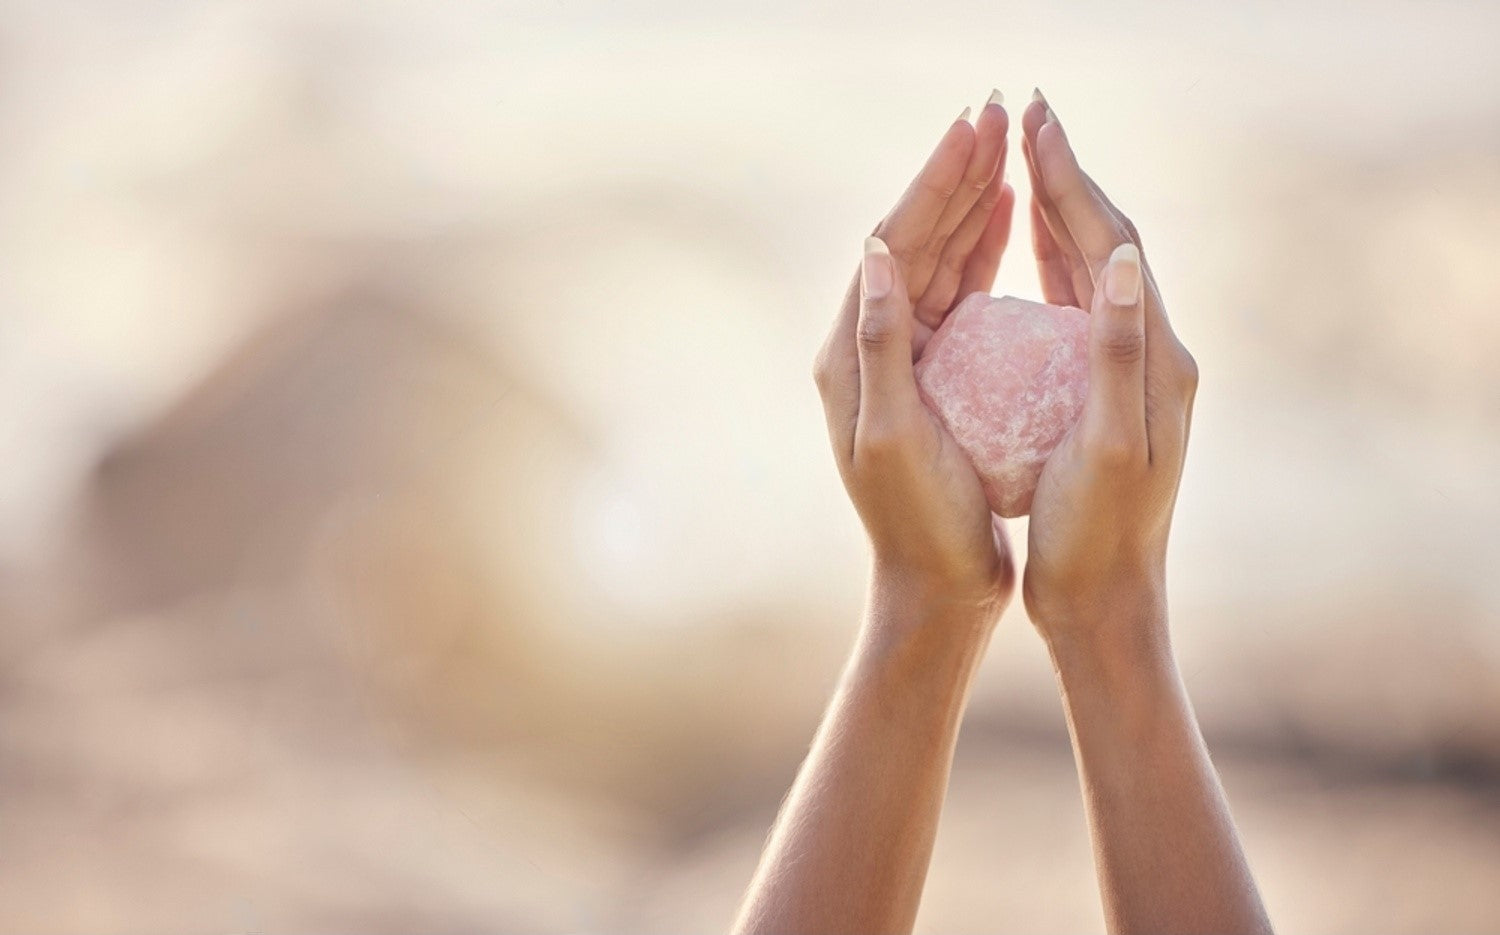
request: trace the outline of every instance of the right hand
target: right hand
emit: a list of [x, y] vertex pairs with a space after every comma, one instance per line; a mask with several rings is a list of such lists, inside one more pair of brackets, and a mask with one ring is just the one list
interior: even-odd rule
[[1002, 177], [1008, 116], [998, 103], [990, 102], [973, 123], [955, 120], [909, 189], [868, 240], [862, 273], [856, 275], [815, 368], [838, 468], [872, 543], [877, 590], [949, 608], [971, 608], [991, 624], [1011, 595], [1015, 576], [1003, 527], [991, 515], [972, 464], [919, 397], [912, 366], [928, 340], [962, 295], [990, 289], [1007, 240], [1014, 194]]
[[1022, 593], [1029, 615], [1056, 654], [1060, 646], [1159, 648], [1167, 646], [1164, 554], [1183, 465], [1197, 380], [1197, 366], [1169, 325], [1156, 284], [1142, 256], [1137, 231], [1081, 169], [1066, 136], [1046, 102], [1037, 97], [1023, 116], [1024, 149], [1033, 187], [1032, 217], [1036, 252], [1046, 301], [1090, 309], [1088, 348], [1090, 386], [1081, 417], [1044, 466], [1033, 501]]

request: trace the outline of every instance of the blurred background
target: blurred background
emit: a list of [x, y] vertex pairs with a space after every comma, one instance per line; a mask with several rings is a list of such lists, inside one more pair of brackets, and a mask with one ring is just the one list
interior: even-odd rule
[[[1203, 373], [1171, 567], [1177, 648], [1274, 920], [1287, 932], [1460, 932], [1500, 930], [1500, 314], [1500, 5], [1440, 2], [807, 4], [393, 2], [96, 3], [8, 0], [0, 8], [0, 871], [0, 930], [11, 932], [708, 932], [726, 928], [836, 676], [859, 613], [867, 556], [831, 461], [809, 370], [868, 233], [960, 109], [1001, 88], [1015, 113], [1040, 84], [1093, 175], [1141, 228], [1175, 323]], [[926, 932], [1078, 932], [1102, 927], [1071, 757], [1043, 646], [1014, 607], [992, 645], [964, 731], [918, 930]], [[1023, 211], [996, 292], [1037, 295]]]

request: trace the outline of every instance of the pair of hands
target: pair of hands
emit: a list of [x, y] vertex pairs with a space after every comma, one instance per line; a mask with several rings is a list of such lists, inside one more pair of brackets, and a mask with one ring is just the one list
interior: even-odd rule
[[[944, 318], [965, 294], [990, 288], [1009, 238], [1015, 195], [1003, 178], [1009, 118], [994, 101], [971, 124], [963, 116], [950, 127], [911, 186], [867, 242], [865, 258], [815, 366], [839, 470], [872, 542], [875, 566], [864, 624], [816, 737], [777, 818], [736, 926], [740, 932], [910, 932], [916, 917], [972, 675], [1018, 579], [1002, 522], [991, 514], [974, 468], [917, 392], [913, 365]], [[1022, 116], [1024, 161], [1031, 176], [1034, 246], [1046, 301], [1089, 309], [1089, 387], [1081, 416], [1045, 465], [1032, 501], [1028, 560], [1022, 583], [1026, 607], [1051, 652], [1075, 755], [1107, 927], [1111, 932], [1271, 931], [1170, 648], [1165, 604], [1164, 555], [1191, 417], [1197, 367], [1173, 333], [1134, 228], [1081, 169], [1063, 129], [1039, 94]]]
[[[1165, 642], [1164, 573], [1166, 542], [1183, 463], [1197, 381], [1196, 364], [1172, 331], [1134, 227], [1081, 168], [1061, 125], [1039, 92], [1023, 113], [1021, 139], [1031, 183], [1033, 246], [1046, 302], [1089, 309], [1089, 390], [1081, 417], [1044, 466], [1033, 501], [1022, 593], [1029, 616], [1055, 651], [1060, 644], [1140, 646]], [[878, 580], [918, 599], [969, 609], [991, 627], [1013, 595], [1016, 573], [1003, 522], [990, 513], [978, 477], [965, 454], [918, 395], [912, 365], [958, 300], [991, 287], [1009, 239], [1016, 193], [1004, 180], [1009, 116], [992, 97], [972, 124], [963, 116], [948, 129], [916, 178], [866, 244], [866, 255], [814, 368], [840, 473], [871, 540]]]

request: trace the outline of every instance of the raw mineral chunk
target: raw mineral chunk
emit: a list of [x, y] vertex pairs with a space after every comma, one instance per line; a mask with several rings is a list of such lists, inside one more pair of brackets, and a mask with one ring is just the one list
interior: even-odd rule
[[976, 292], [962, 301], [930, 339], [914, 369], [921, 394], [971, 460], [982, 481], [991, 510], [1004, 518], [1028, 514], [1043, 464], [1080, 416], [1087, 389], [1087, 314], [1078, 308], [1055, 306]]

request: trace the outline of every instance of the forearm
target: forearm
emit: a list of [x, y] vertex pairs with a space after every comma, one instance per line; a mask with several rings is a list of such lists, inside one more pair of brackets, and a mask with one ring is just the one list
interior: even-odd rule
[[877, 577], [858, 640], [835, 695], [772, 832], [735, 930], [739, 932], [906, 932], [912, 927], [929, 861], [969, 682], [989, 636], [988, 622], [973, 608], [940, 605], [885, 585]]
[[1269, 932], [1270, 926], [1242, 852], [1226, 802], [1167, 641], [1164, 619], [1129, 631], [1148, 634], [1123, 647], [1054, 641], [1051, 647], [1079, 768], [1107, 924], [1110, 932]]

